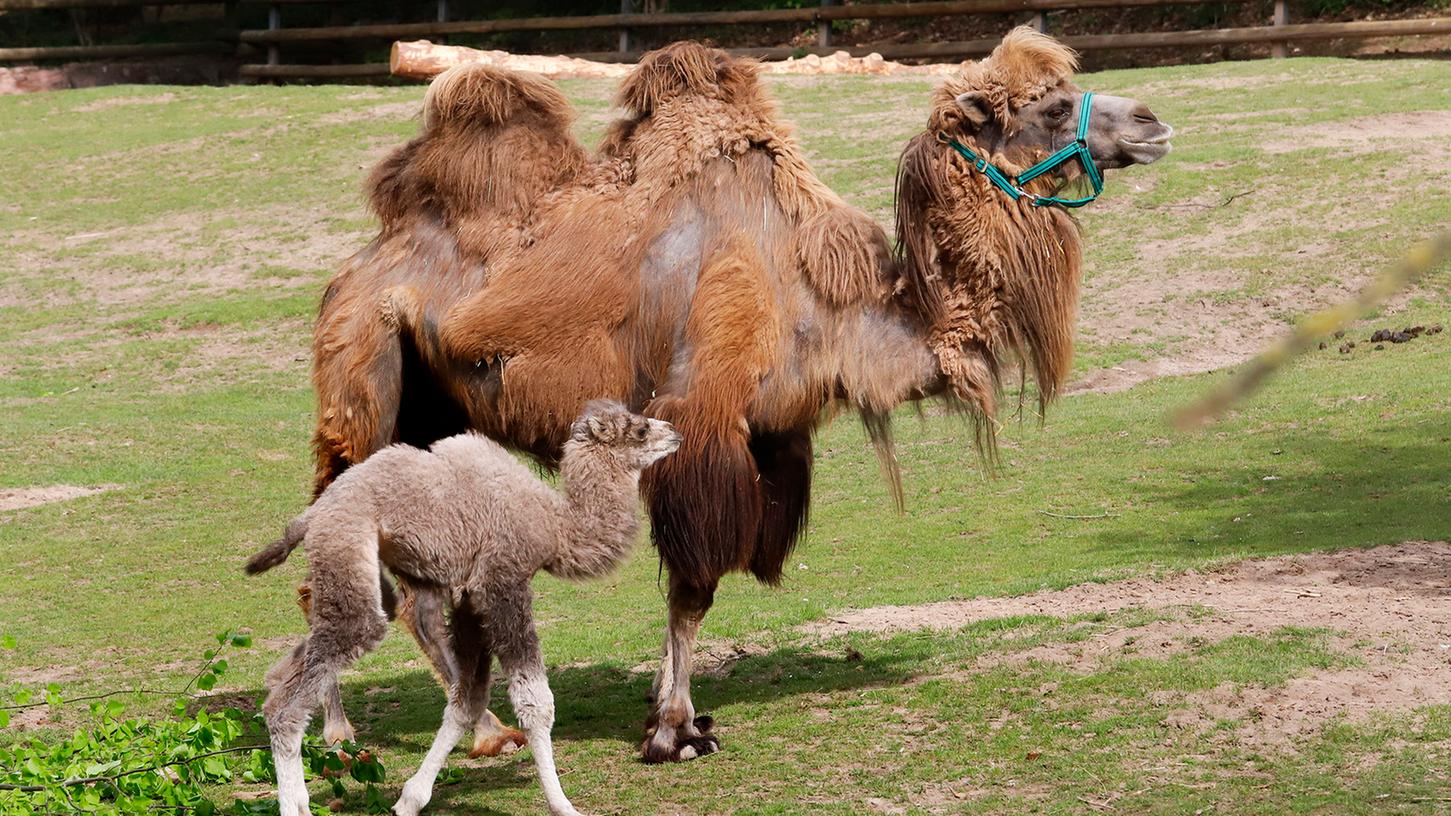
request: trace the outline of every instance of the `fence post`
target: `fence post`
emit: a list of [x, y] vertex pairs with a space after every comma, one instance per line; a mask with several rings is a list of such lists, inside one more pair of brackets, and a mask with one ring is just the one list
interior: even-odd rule
[[[630, 29], [626, 26], [621, 26], [619, 30], [618, 49], [622, 54], [627, 53], [633, 50], [632, 33]], [[628, 15], [634, 13], [633, 3], [632, 0], [620, 0], [620, 15]]]
[[[437, 22], [441, 23], [448, 22], [449, 14], [448, 0], [437, 0], [437, 12], [436, 16]], [[447, 35], [439, 35], [436, 42], [443, 43], [447, 43], [448, 39]]]
[[[275, 3], [269, 6], [268, 19], [268, 30], [278, 30], [281, 26], [281, 6]], [[267, 65], [277, 65], [279, 62], [279, 51], [276, 43], [269, 43], [267, 50]]]
[[[1287, 0], [1275, 0], [1273, 26], [1278, 27], [1288, 25], [1289, 17]], [[1288, 43], [1284, 41], [1277, 41], [1272, 44], [1272, 57], [1279, 59], [1286, 58], [1288, 54]]]
[[1048, 11], [1040, 11], [1035, 13], [1030, 23], [1032, 27], [1041, 33], [1048, 33]]
[[[832, 21], [824, 19], [818, 19], [818, 46], [824, 48], [832, 46]], [[820, 4], [822, 8], [834, 6], [838, 4], [837, 0], [821, 0]]]

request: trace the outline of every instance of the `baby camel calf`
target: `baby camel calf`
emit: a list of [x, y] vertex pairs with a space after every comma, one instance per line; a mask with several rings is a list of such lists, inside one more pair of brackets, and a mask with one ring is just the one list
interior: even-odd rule
[[487, 709], [491, 658], [496, 655], [509, 678], [509, 694], [531, 750], [551, 812], [557, 816], [577, 813], [563, 793], [554, 764], [551, 741], [554, 709], [532, 617], [531, 577], [541, 568], [563, 578], [580, 579], [606, 574], [623, 559], [638, 536], [638, 480], [642, 469], [678, 448], [682, 437], [668, 423], [635, 415], [616, 403], [596, 402], [574, 423], [562, 456], [563, 495], [549, 488], [497, 443], [470, 433], [441, 440], [426, 451], [402, 445], [385, 448], [342, 474], [308, 510], [289, 524], [286, 536], [252, 558], [247, 571], [260, 572], [283, 561], [300, 540], [309, 560], [312, 605], [309, 636], [266, 674], [269, 693], [264, 706], [278, 776], [280, 816], [308, 816], [308, 798], [300, 755], [301, 737], [322, 693], [343, 669], [381, 642], [387, 628], [378, 579], [381, 564], [418, 597], [453, 606], [450, 646], [457, 670], [440, 728], [418, 771], [405, 784], [394, 813], [413, 816], [430, 800], [434, 779], [463, 732]]

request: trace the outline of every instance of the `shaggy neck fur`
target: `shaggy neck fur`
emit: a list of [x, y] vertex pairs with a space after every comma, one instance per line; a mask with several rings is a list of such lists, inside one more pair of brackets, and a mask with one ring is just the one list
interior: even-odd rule
[[545, 570], [561, 578], [580, 580], [602, 576], [612, 571], [629, 553], [639, 536], [638, 495], [639, 471], [625, 467], [599, 442], [573, 440], [566, 444], [561, 465], [565, 506], [561, 534], [555, 538], [558, 549], [544, 565]]
[[933, 258], [930, 271], [912, 273], [909, 300], [930, 328], [928, 341], [954, 394], [988, 417], [995, 415], [1002, 361], [1016, 356], [1033, 373], [1043, 404], [1052, 399], [1066, 379], [1071, 361], [1082, 253], [1079, 231], [1071, 216], [1059, 209], [1012, 201], [928, 134], [910, 145], [902, 173], [912, 173], [918, 164], [932, 164], [929, 196], [922, 211], [898, 214], [901, 233], [918, 246], [908, 248], [909, 264], [913, 250]]
[[[1063, 210], [1009, 199], [937, 136], [947, 132], [1010, 174], [1019, 172], [1042, 157], [1025, 155], [1012, 148], [1013, 112], [1068, 78], [1073, 68], [1072, 53], [1046, 37], [1019, 28], [985, 62], [970, 67], [936, 92], [928, 130], [910, 141], [899, 163], [896, 206], [898, 251], [903, 267], [903, 293], [907, 307], [918, 314], [928, 328], [928, 342], [954, 395], [987, 421], [996, 415], [1003, 362], [1016, 356], [1038, 384], [1040, 408], [1053, 398], [1063, 385], [1071, 363], [1082, 253], [1077, 222]], [[993, 103], [1007, 148], [995, 151], [964, 129], [955, 97], [967, 90], [983, 92]], [[1047, 193], [1054, 182], [1045, 177], [1029, 185], [1034, 192]]]

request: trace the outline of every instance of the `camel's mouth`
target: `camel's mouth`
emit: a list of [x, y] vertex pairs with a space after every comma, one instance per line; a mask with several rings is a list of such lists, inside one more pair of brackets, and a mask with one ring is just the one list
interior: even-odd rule
[[1167, 125], [1162, 125], [1162, 131], [1146, 138], [1132, 139], [1122, 136], [1118, 141], [1119, 146], [1136, 164], [1148, 164], [1158, 160], [1168, 154], [1172, 148], [1170, 141], [1173, 134], [1173, 128]]

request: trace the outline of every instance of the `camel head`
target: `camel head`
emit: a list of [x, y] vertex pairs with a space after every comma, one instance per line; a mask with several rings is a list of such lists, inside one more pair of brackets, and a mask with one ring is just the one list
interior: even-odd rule
[[[1173, 128], [1161, 122], [1146, 105], [1134, 99], [1093, 93], [1086, 122], [1081, 116], [1087, 94], [1070, 81], [1077, 62], [1073, 52], [1055, 40], [1024, 26], [1011, 31], [987, 59], [969, 66], [936, 90], [929, 128], [939, 139], [956, 141], [1012, 177], [1029, 169], [1076, 140], [1082, 127], [1084, 141], [1098, 171], [1150, 163], [1168, 154]], [[1042, 175], [1055, 179], [1054, 188], [1085, 173], [1081, 162], [1069, 160], [1047, 169]]]
[[[1102, 171], [1155, 161], [1167, 153], [1172, 130], [1136, 100], [1082, 92], [1071, 81], [1077, 58], [1068, 47], [1032, 29], [1021, 27], [1010, 32], [986, 60], [969, 64], [935, 91], [926, 129], [906, 146], [898, 166], [896, 205], [897, 238], [904, 302], [922, 321], [947, 389], [990, 429], [1006, 361], [1015, 357], [1037, 382], [1040, 403], [1046, 405], [1060, 389], [1070, 371], [1082, 256], [1078, 224], [1065, 210], [1092, 202], [1102, 188]], [[1061, 189], [1082, 176], [1092, 187], [1091, 196], [1067, 196]]]
[[596, 400], [587, 404], [582, 414], [572, 425], [570, 439], [566, 444], [564, 454], [565, 458], [586, 450], [605, 455], [627, 470], [640, 471], [679, 448], [684, 438], [670, 423], [632, 413], [617, 401]]

